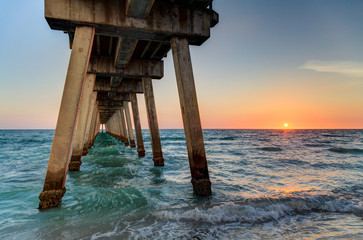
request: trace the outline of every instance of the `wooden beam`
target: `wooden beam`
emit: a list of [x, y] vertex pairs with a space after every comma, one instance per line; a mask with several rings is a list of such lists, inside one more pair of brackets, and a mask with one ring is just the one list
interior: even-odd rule
[[98, 101], [98, 106], [102, 106], [107, 107], [105, 106], [115, 107], [119, 107], [119, 108], [123, 106], [123, 102], [125, 101], [107, 100], [103, 100], [105, 101]]
[[78, 25], [91, 26], [95, 27], [97, 34], [101, 35], [153, 41], [158, 41], [169, 42], [173, 36], [188, 39], [189, 43], [193, 45], [200, 45], [210, 37], [211, 15], [206, 9], [198, 9], [186, 8], [176, 4], [172, 4], [165, 1], [157, 1], [154, 3], [153, 10], [146, 19], [132, 17], [126, 16], [125, 6], [122, 1], [116, 0], [101, 1], [87, 0], [45, 0], [45, 17], [50, 27], [56, 30], [68, 31]]
[[118, 38], [118, 41], [116, 51], [115, 61], [114, 66], [117, 68], [126, 68], [129, 63], [137, 44], [138, 40], [136, 39], [122, 38]]
[[153, 59], [157, 53], [163, 45], [163, 43], [159, 43], [158, 45], [153, 52], [150, 57], [150, 59]]
[[117, 107], [103, 106], [98, 106], [98, 110], [110, 110], [115, 111], [120, 109], [120, 107], [116, 106]]
[[111, 88], [115, 88], [119, 86], [121, 82], [122, 78], [118, 76], [114, 76], [116, 77], [111, 77], [110, 84]]
[[94, 91], [102, 92], [106, 92], [125, 93], [143, 93], [142, 81], [140, 80], [127, 79], [123, 79], [120, 84], [119, 86], [113, 88], [108, 84], [104, 82], [97, 82], [97, 80], [94, 87]]
[[113, 41], [113, 37], [110, 37], [109, 47], [108, 54], [109, 55], [111, 56], [112, 54]]
[[149, 14], [154, 3], [154, 0], [126, 0], [126, 15], [130, 17], [142, 18], [146, 18]]
[[106, 95], [108, 94], [104, 94], [98, 93], [97, 99], [98, 101], [107, 100], [124, 101], [130, 101], [130, 97], [129, 94], [123, 94], [117, 93], [116, 96], [111, 99]]
[[[122, 68], [126, 67], [129, 63], [135, 49], [137, 45], [138, 39], [122, 38], [118, 38], [118, 42], [117, 47], [115, 59], [115, 68]], [[126, 15], [129, 17], [142, 18], [146, 18], [149, 14], [154, 3], [154, 0], [126, 0]]]
[[115, 97], [116, 96], [116, 92], [115, 91], [111, 91], [107, 93], [109, 99], [111, 99]]
[[96, 38], [96, 47], [97, 55], [100, 55], [101, 53], [101, 44], [100, 35], [97, 35]]
[[145, 54], [148, 50], [152, 42], [150, 41], [149, 41], [141, 54], [140, 58], [142, 58], [140, 59], [144, 58]]
[[140, 60], [138, 59], [132, 60], [129, 64], [127, 68], [122, 69], [118, 69], [114, 67], [114, 62], [113, 57], [92, 57], [89, 64], [88, 73], [94, 73], [98, 76], [105, 77], [110, 77], [115, 76], [127, 78], [140, 78], [144, 76], [153, 78], [154, 79], [161, 79], [164, 74], [164, 68], [163, 61]]

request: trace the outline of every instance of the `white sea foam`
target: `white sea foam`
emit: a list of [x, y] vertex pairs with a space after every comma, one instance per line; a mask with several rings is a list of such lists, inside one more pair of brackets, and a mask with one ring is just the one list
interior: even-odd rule
[[266, 222], [276, 220], [289, 215], [295, 215], [301, 213], [305, 213], [313, 211], [322, 211], [337, 212], [352, 213], [358, 216], [362, 216], [363, 210], [362, 201], [355, 199], [356, 200], [337, 199], [329, 200], [329, 198], [325, 196], [316, 196], [306, 199], [289, 199], [266, 201], [261, 204], [261, 201], [257, 204], [233, 204], [233, 203], [216, 206], [205, 209], [200, 209], [197, 207], [194, 209], [184, 210], [180, 209], [176, 210], [166, 210], [155, 213], [156, 218], [178, 221], [189, 221], [217, 223], [230, 223], [234, 222], [247, 223], [255, 223]]

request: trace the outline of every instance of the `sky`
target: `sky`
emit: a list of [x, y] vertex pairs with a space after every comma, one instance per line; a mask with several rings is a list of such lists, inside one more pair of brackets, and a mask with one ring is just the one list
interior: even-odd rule
[[[211, 37], [201, 46], [190, 46], [202, 124], [202, 128], [253, 129], [283, 129], [286, 122], [290, 128], [301, 129], [327, 129], [331, 128], [348, 129], [363, 129], [363, 0], [214, 0], [213, 9], [219, 13], [220, 21], [211, 31]], [[44, 0], [7, 1], [0, 0], [0, 129], [55, 129], [70, 53], [68, 37], [64, 32], [51, 30], [44, 18]], [[171, 51], [164, 61], [164, 78], [160, 80], [153, 80], [155, 99], [160, 128], [183, 128]], [[143, 96], [138, 96], [142, 127], [147, 128], [146, 112]]]

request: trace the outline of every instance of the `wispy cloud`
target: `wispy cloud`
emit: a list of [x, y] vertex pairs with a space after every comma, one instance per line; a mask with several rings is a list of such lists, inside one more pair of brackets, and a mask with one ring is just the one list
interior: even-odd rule
[[341, 61], [326, 61], [312, 60], [307, 62], [303, 65], [299, 67], [299, 68], [311, 70], [318, 72], [338, 73], [339, 74], [345, 75], [351, 77], [363, 77], [363, 62]]

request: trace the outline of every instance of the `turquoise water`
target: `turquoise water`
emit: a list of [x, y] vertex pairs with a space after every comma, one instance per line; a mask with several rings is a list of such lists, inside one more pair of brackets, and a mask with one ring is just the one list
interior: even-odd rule
[[42, 189], [54, 132], [50, 130], [0, 130], [0, 161], [2, 172], [0, 176], [0, 239], [228, 239], [363, 239], [363, 130], [205, 130], [204, 135], [213, 193], [212, 197], [199, 197], [193, 194], [183, 130], [160, 130], [166, 167], [153, 167], [149, 131], [144, 131], [146, 157], [139, 158], [135, 149], [130, 149], [107, 134], [99, 134], [93, 147], [83, 161], [80, 172], [68, 173], [66, 184], [67, 191], [60, 207], [45, 211], [38, 211], [38, 196]]

